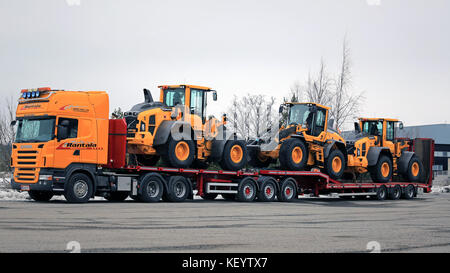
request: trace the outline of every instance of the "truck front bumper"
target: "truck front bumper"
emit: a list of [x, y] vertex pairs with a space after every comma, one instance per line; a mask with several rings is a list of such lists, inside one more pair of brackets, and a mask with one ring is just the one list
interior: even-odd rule
[[50, 171], [46, 170], [41, 170], [39, 174], [39, 180], [35, 183], [30, 183], [16, 182], [12, 175], [11, 184], [12, 189], [20, 191], [41, 191], [64, 192], [64, 178], [55, 177], [54, 173]]

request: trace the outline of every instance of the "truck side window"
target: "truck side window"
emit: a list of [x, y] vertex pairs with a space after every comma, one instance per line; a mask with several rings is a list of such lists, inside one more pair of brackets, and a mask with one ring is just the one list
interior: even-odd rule
[[78, 120], [76, 119], [63, 118], [59, 118], [59, 120], [58, 124], [61, 124], [62, 121], [66, 120], [69, 122], [68, 131], [68, 138], [77, 138], [78, 134]]

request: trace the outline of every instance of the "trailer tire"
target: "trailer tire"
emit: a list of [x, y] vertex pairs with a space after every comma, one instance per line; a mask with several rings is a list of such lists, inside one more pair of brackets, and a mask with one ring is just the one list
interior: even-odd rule
[[111, 202], [121, 202], [128, 198], [129, 194], [129, 192], [119, 191], [115, 192], [111, 192], [107, 193], [104, 197], [105, 199]]
[[221, 194], [221, 195], [224, 199], [228, 201], [232, 201], [236, 200], [236, 194], [232, 194], [228, 193], [226, 194]]
[[325, 170], [326, 172], [330, 177], [331, 178], [336, 180], [341, 178], [346, 168], [346, 161], [344, 155], [342, 151], [338, 149], [334, 149], [336, 150], [331, 151], [325, 162]]
[[402, 190], [400, 186], [398, 185], [393, 186], [395, 187], [390, 188], [389, 192], [388, 197], [390, 200], [396, 200], [400, 199], [400, 198], [402, 194]]
[[237, 171], [241, 169], [246, 165], [247, 161], [248, 154], [246, 146], [244, 141], [238, 140], [230, 140], [225, 144], [224, 148], [221, 161], [220, 160], [220, 165], [224, 170]]
[[201, 196], [202, 199], [207, 200], [215, 200], [217, 198], [218, 194], [216, 193], [204, 193], [203, 196]]
[[181, 176], [171, 176], [169, 179], [167, 186], [167, 193], [166, 197], [169, 202], [181, 202], [185, 201], [188, 197], [190, 193], [191, 188], [187, 179]]
[[86, 203], [91, 197], [93, 193], [93, 186], [91, 178], [87, 175], [83, 173], [74, 173], [69, 179], [65, 186], [64, 195], [65, 199], [70, 203]]
[[279, 154], [279, 158], [281, 167], [286, 168], [289, 170], [300, 171], [304, 170], [307, 162], [308, 156], [308, 152], [305, 144], [301, 139], [292, 138], [285, 141], [281, 146]]
[[152, 203], [159, 202], [164, 192], [164, 187], [160, 177], [156, 175], [147, 175], [145, 176], [144, 176], [140, 185], [140, 190], [137, 197], [139, 201], [144, 202]]
[[177, 168], [189, 168], [193, 164], [195, 155], [195, 144], [193, 140], [184, 140], [184, 139], [176, 141], [170, 137], [167, 147], [167, 154], [163, 156], [163, 161], [169, 163], [170, 166]]
[[415, 191], [415, 187], [411, 184], [409, 184], [409, 185], [405, 187], [402, 195], [402, 198], [405, 199], [409, 200], [414, 198]]
[[243, 179], [242, 179], [239, 185], [238, 190], [237, 196], [237, 200], [241, 202], [251, 202], [255, 199], [257, 191], [256, 181], [253, 178], [247, 177]]
[[381, 154], [379, 157], [377, 164], [374, 166], [369, 168], [369, 171], [373, 182], [378, 183], [386, 183], [390, 181], [392, 177], [393, 171], [392, 161], [388, 156]]
[[258, 199], [258, 201], [265, 202], [271, 202], [275, 200], [277, 193], [277, 184], [276, 180], [270, 177], [263, 177], [261, 180], [261, 185], [257, 195]]
[[373, 199], [381, 201], [386, 199], [388, 194], [386, 186], [383, 185], [379, 187], [376, 191], [376, 195], [373, 196], [372, 195]]
[[411, 159], [408, 165], [407, 172], [406, 170], [405, 178], [410, 182], [419, 182], [420, 178], [421, 179], [423, 171], [423, 165], [422, 163], [417, 156], [414, 155]]
[[280, 189], [278, 193], [278, 201], [285, 202], [290, 202], [296, 199], [297, 197], [297, 185], [294, 179], [290, 178], [287, 178], [281, 182]]
[[49, 191], [38, 191], [32, 190], [28, 192], [28, 193], [31, 199], [38, 202], [47, 202], [54, 196], [53, 192]]

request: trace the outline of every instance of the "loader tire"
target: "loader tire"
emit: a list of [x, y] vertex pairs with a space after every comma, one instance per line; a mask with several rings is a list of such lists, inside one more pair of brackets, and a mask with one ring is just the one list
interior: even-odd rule
[[170, 138], [167, 147], [167, 154], [163, 156], [163, 161], [167, 162], [171, 166], [177, 168], [189, 168], [193, 164], [195, 155], [195, 146], [194, 141], [190, 140], [179, 140], [177, 141]]
[[392, 161], [388, 156], [384, 155], [380, 155], [380, 156], [376, 165], [372, 167], [369, 168], [369, 170], [372, 180], [377, 183], [386, 183], [390, 181], [392, 177], [393, 172]]
[[220, 165], [224, 170], [237, 171], [241, 169], [246, 165], [247, 161], [248, 152], [244, 141], [238, 140], [229, 140], [225, 145], [223, 152], [222, 159], [220, 162]]
[[297, 171], [301, 171], [305, 169], [308, 157], [308, 152], [305, 143], [301, 140], [292, 138], [285, 141], [281, 146], [279, 156], [280, 163], [281, 167], [290, 170]]
[[266, 168], [271, 164], [272, 160], [270, 157], [262, 156], [258, 150], [254, 149], [253, 149], [249, 151], [249, 165], [256, 168]]
[[409, 182], [419, 182], [422, 176], [423, 170], [423, 165], [422, 163], [417, 156], [413, 156], [410, 161], [408, 165], [407, 171], [405, 177]]
[[145, 166], [155, 166], [158, 162], [160, 158], [159, 156], [155, 155], [144, 155], [138, 154], [137, 156], [136, 154], [136, 159], [139, 164]]
[[331, 152], [325, 162], [325, 170], [326, 172], [330, 177], [331, 178], [336, 180], [341, 178], [346, 168], [346, 163], [344, 155], [341, 150], [336, 149]]

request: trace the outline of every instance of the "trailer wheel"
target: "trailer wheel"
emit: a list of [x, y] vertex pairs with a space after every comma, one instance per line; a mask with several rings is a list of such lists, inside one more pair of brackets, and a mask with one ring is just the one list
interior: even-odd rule
[[180, 140], [176, 141], [170, 137], [167, 148], [167, 154], [163, 156], [164, 162], [168, 162], [172, 167], [181, 168], [188, 168], [193, 164], [195, 152], [195, 145], [193, 140]]
[[287, 178], [281, 182], [280, 190], [278, 193], [278, 200], [284, 202], [289, 202], [295, 200], [297, 197], [297, 188], [295, 180], [291, 178]]
[[221, 194], [221, 195], [224, 199], [228, 201], [232, 201], [236, 200], [236, 194], [232, 194], [228, 193], [229, 194]]
[[46, 202], [50, 200], [54, 195], [53, 192], [49, 191], [38, 191], [32, 190], [28, 192], [29, 196], [35, 201], [40, 202]]
[[402, 190], [400, 186], [398, 185], [393, 186], [395, 187], [390, 188], [388, 196], [390, 200], [396, 200], [400, 199], [400, 198], [402, 194]]
[[125, 200], [129, 196], [129, 192], [119, 191], [115, 192], [110, 192], [105, 195], [104, 198], [109, 201], [114, 202], [121, 202]]
[[281, 146], [279, 154], [280, 165], [285, 168], [295, 171], [300, 171], [304, 170], [308, 157], [308, 152], [305, 143], [301, 140], [292, 138], [285, 141]]
[[408, 185], [408, 186], [404, 188], [404, 191], [402, 195], [402, 198], [409, 200], [409, 199], [413, 199], [414, 197], [415, 191], [415, 187], [412, 184]]
[[381, 201], [386, 199], [387, 198], [387, 194], [388, 194], [386, 186], [383, 185], [381, 186], [377, 189], [376, 194], [377, 195], [373, 196], [373, 199], [379, 200]]
[[388, 156], [384, 155], [380, 155], [380, 156], [376, 165], [372, 167], [368, 168], [373, 182], [380, 183], [386, 183], [390, 181], [393, 173], [392, 161]]
[[64, 196], [68, 203], [83, 203], [88, 202], [92, 195], [93, 191], [93, 187], [91, 179], [86, 174], [80, 173], [76, 173], [70, 177], [65, 187]]
[[213, 200], [217, 198], [218, 194], [216, 193], [204, 193], [203, 196], [201, 196], [202, 199], [207, 200]]
[[189, 195], [190, 191], [190, 186], [186, 178], [185, 178], [181, 176], [171, 176], [168, 182], [167, 190], [167, 194], [166, 197], [169, 202], [182, 202], [186, 200]]
[[270, 177], [264, 177], [261, 179], [262, 185], [261, 183], [260, 189], [257, 196], [259, 201], [264, 202], [270, 202], [274, 201], [277, 194], [277, 189], [276, 180]]
[[418, 159], [418, 157], [414, 155], [411, 159], [408, 165], [408, 168], [406, 173], [406, 177], [409, 182], [418, 182], [421, 178], [423, 171], [423, 166], [422, 162]]
[[164, 188], [163, 183], [160, 177], [156, 175], [147, 175], [145, 176], [144, 176], [140, 185], [140, 191], [138, 194], [138, 199], [139, 201], [152, 203], [155, 202], [159, 202], [164, 191]]
[[325, 162], [325, 169], [327, 174], [333, 179], [340, 179], [342, 176], [346, 168], [346, 163], [344, 155], [342, 151], [338, 149], [334, 149], [329, 155]]
[[224, 147], [222, 158], [220, 162], [220, 166], [225, 170], [237, 171], [241, 169], [246, 165], [247, 161], [248, 154], [246, 146], [244, 141], [238, 140], [228, 140]]
[[253, 178], [247, 177], [243, 179], [242, 179], [239, 186], [238, 191], [237, 197], [238, 201], [245, 202], [250, 202], [254, 200], [256, 196], [257, 189], [256, 182]]
[[271, 164], [272, 160], [272, 158], [265, 156], [261, 155], [259, 151], [257, 149], [253, 149], [249, 151], [249, 165], [256, 168], [266, 168]]

